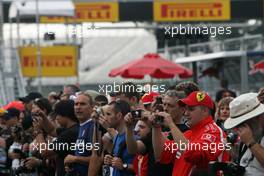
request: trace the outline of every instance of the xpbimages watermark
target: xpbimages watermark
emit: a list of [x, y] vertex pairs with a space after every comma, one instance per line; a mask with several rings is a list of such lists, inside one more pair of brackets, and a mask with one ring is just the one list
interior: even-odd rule
[[114, 82], [113, 84], [109, 84], [99, 85], [99, 93], [103, 93], [108, 94], [112, 92], [116, 93], [121, 92], [146, 92], [144, 93], [157, 92], [164, 93], [166, 91], [165, 86], [166, 85], [144, 85], [136, 84], [134, 85], [118, 84]]
[[[103, 28], [101, 27], [96, 25], [95, 23], [87, 24], [83, 23], [85, 24], [79, 25], [71, 25], [67, 27], [67, 32], [71, 35], [76, 37], [77, 38], [81, 38], [90, 36], [91, 32]], [[54, 34], [56, 30], [58, 32], [59, 32], [58, 29], [62, 29], [63, 30], [62, 25], [58, 24], [48, 24], [47, 27], [42, 29], [41, 32], [50, 34]]]
[[230, 26], [225, 27], [221, 26], [200, 26], [192, 26], [188, 24], [186, 25], [179, 24], [181, 25], [175, 26], [166, 26], [164, 29], [164, 34], [173, 37], [179, 35], [210, 35], [211, 37], [215, 37], [218, 35], [229, 35], [232, 33], [231, 28]]
[[204, 150], [205, 151], [210, 151], [211, 153], [215, 153], [218, 151], [231, 150], [231, 143], [214, 143], [216, 142], [209, 143], [203, 142], [205, 143], [194, 143], [196, 142], [189, 143], [187, 144], [181, 141], [178, 143], [165, 143], [165, 151], [169, 151], [172, 153], [179, 151], [183, 151], [187, 150], [198, 151]]
[[53, 150], [60, 151], [67, 151], [72, 150], [70, 151], [75, 151], [77, 150], [81, 152], [79, 153], [84, 153], [84, 151], [89, 151], [94, 150], [96, 151], [100, 149], [100, 144], [98, 143], [93, 143], [95, 144], [90, 143], [86, 143], [83, 141], [78, 141], [75, 143], [69, 143], [71, 144], [65, 143], [53, 143], [49, 141], [48, 140], [48, 144], [44, 143], [37, 144], [33, 143], [33, 150], [38, 150], [41, 154], [44, 151], [48, 150], [53, 151]]

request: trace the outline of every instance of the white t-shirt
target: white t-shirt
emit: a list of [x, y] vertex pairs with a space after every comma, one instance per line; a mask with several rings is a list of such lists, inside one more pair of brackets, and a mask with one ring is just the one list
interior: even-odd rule
[[[264, 169], [256, 158], [255, 156], [254, 159], [250, 149], [247, 149], [247, 150], [242, 157], [240, 161], [240, 165], [244, 167], [246, 167], [246, 171], [244, 175], [245, 176], [264, 176]], [[264, 137], [262, 137], [260, 144], [263, 148], [264, 146]], [[253, 161], [252, 159], [253, 157]]]
[[[22, 148], [22, 144], [21, 144], [17, 142], [13, 142], [13, 143], [10, 147], [8, 151], [8, 152], [12, 152], [15, 150], [13, 149], [17, 149], [21, 150]], [[12, 162], [12, 168], [17, 169], [19, 166], [20, 168], [20, 163], [19, 159], [13, 159]]]

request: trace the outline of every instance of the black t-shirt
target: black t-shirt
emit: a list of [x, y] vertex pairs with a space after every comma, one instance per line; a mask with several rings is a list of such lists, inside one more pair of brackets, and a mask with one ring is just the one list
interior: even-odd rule
[[[151, 132], [146, 138], [141, 140], [144, 144], [146, 148], [146, 150], [144, 154], [149, 154], [148, 167], [148, 176], [161, 176], [159, 175], [166, 176], [170, 176], [172, 175], [173, 167], [173, 163], [167, 164], [162, 164], [158, 162], [155, 161], [154, 151], [152, 143], [152, 137]], [[178, 124], [176, 126], [181, 130], [179, 131], [184, 132], [190, 129], [188, 127], [184, 124]], [[173, 140], [171, 133], [169, 133], [168, 138], [169, 140]], [[167, 131], [170, 129], [163, 129], [163, 131]]]
[[[57, 146], [52, 150], [58, 155], [56, 159], [56, 168], [57, 176], [63, 176], [65, 175], [64, 164], [64, 158], [69, 154], [74, 155], [74, 151], [73, 149], [72, 151], [70, 146], [74, 144], [76, 141], [78, 136], [79, 128], [79, 124], [76, 124], [71, 127], [60, 133], [56, 140], [53, 142], [53, 146]], [[65, 147], [66, 145], [69, 147]], [[63, 145], [64, 147], [62, 147]]]
[[155, 161], [154, 151], [153, 148], [152, 141], [152, 137], [151, 133], [145, 138], [140, 140], [144, 143], [144, 144], [146, 148], [146, 152], [142, 154], [144, 155], [148, 154], [148, 176], [171, 176], [172, 174], [173, 165], [171, 164], [162, 164], [158, 162]]

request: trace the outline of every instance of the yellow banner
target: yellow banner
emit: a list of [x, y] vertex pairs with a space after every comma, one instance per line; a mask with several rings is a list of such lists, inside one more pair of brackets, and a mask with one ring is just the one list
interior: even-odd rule
[[201, 1], [193, 0], [178, 0], [176, 1], [158, 1], [154, 2], [154, 20], [157, 21], [161, 22], [170, 21], [211, 21], [230, 20], [231, 17], [230, 12], [230, 0], [205, 0]]
[[[76, 19], [76, 23], [87, 22], [117, 22], [119, 19], [119, 7], [118, 2], [78, 2], [80, 3], [75, 3]], [[74, 22], [73, 18], [57, 17], [51, 17], [43, 16], [40, 18], [40, 22], [45, 23], [64, 23], [69, 22], [67, 23], [72, 23]]]
[[[50, 46], [48, 47], [41, 47], [41, 76], [46, 77], [60, 77], [77, 76], [77, 56], [78, 48], [75, 46]], [[37, 52], [37, 48], [35, 47], [21, 47], [19, 48], [20, 58], [20, 62], [22, 69], [23, 76], [28, 77], [36, 77], [38, 76], [37, 55], [36, 57]]]
[[[69, 17], [64, 17], [48, 16], [41, 16], [40, 18], [40, 22], [43, 23], [73, 23], [74, 19], [73, 21], [73, 18]], [[77, 23], [77, 20], [76, 21]]]

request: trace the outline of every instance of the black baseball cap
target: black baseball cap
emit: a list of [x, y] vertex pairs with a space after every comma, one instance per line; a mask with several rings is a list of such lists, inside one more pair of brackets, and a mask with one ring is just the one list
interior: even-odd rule
[[20, 111], [18, 109], [14, 108], [10, 108], [6, 110], [6, 113], [1, 117], [5, 120], [9, 120], [13, 118], [18, 118], [20, 114]]
[[29, 102], [38, 98], [42, 98], [43, 97], [42, 94], [41, 94], [38, 92], [30, 92], [29, 94], [24, 97], [20, 97], [19, 100], [25, 103], [29, 103]]

